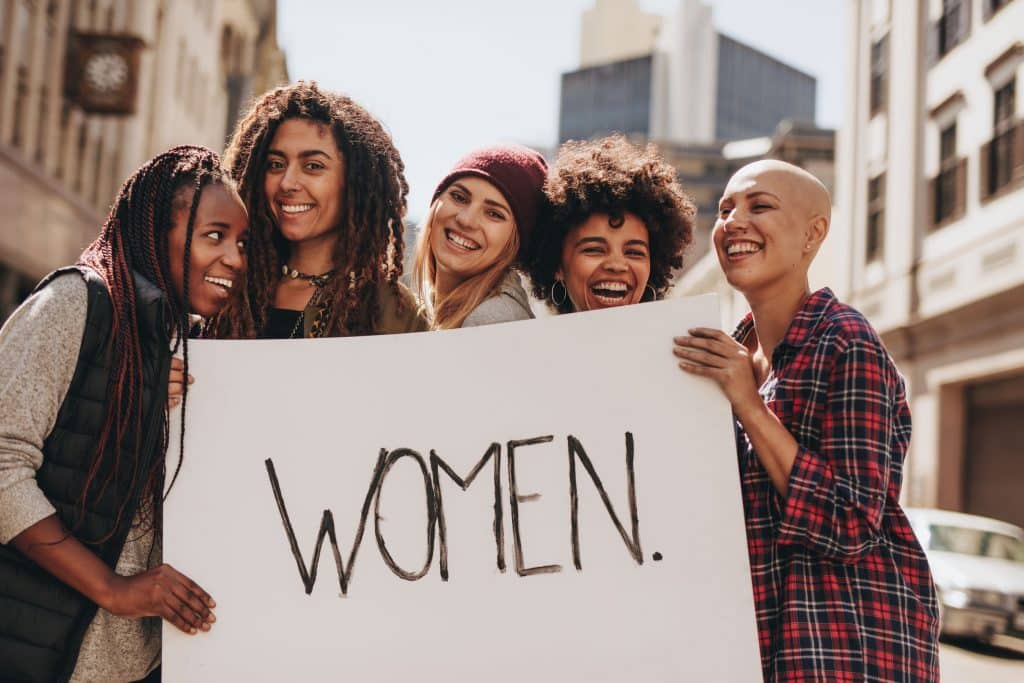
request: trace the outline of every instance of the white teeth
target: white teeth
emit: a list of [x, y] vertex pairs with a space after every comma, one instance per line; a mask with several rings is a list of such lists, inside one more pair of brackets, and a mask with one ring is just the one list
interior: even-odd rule
[[313, 208], [315, 204], [293, 204], [289, 205], [283, 204], [279, 204], [282, 211], [289, 214], [301, 213], [309, 210]]
[[472, 241], [462, 237], [450, 231], [446, 231], [446, 238], [451, 242], [465, 249], [474, 250], [481, 248], [478, 244]]
[[204, 276], [204, 280], [211, 283], [221, 286], [227, 289], [231, 289], [233, 285], [233, 281], [228, 279], [211, 276]]
[[614, 281], [601, 281], [592, 286], [592, 289], [598, 289], [625, 293], [629, 289], [625, 283]]
[[761, 250], [761, 246], [755, 243], [743, 241], [741, 242], [734, 242], [728, 245], [726, 250], [728, 255], [733, 255], [745, 253], [753, 253]]

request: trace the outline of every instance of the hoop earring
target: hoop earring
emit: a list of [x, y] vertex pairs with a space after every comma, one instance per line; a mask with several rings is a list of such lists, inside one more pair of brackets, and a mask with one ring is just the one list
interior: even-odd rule
[[[560, 307], [567, 300], [567, 290], [563, 280], [556, 280], [551, 284], [550, 295], [550, 299], [555, 305]], [[561, 285], [561, 295], [560, 299], [556, 299], [556, 285]]]
[[650, 289], [651, 295], [650, 301], [657, 301], [658, 297], [657, 292], [651, 285], [647, 284], [645, 287], [645, 292]]

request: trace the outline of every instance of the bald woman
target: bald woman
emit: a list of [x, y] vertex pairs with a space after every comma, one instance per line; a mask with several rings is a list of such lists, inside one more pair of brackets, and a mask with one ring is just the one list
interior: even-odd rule
[[674, 351], [684, 372], [715, 380], [730, 401], [737, 421], [737, 445], [763, 670], [766, 681], [934, 681], [938, 679], [938, 607], [927, 560], [898, 502], [911, 427], [903, 380], [874, 329], [858, 311], [838, 301], [828, 288], [810, 292], [807, 272], [829, 230], [831, 209], [827, 188], [805, 170], [780, 161], [760, 161], [743, 167], [731, 178], [720, 201], [712, 242], [728, 283], [743, 294], [751, 309], [732, 335], [701, 327], [675, 339]]

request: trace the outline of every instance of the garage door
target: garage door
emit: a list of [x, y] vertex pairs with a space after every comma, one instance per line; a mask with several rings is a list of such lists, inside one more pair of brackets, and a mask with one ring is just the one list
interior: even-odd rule
[[988, 382], [969, 387], [967, 391], [967, 441], [964, 462], [964, 499], [966, 512], [996, 518], [1024, 526], [1024, 426], [1024, 375]]

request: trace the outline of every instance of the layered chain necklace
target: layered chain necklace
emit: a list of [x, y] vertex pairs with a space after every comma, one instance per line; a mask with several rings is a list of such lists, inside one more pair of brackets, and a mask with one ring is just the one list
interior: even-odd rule
[[[308, 303], [300, 313], [288, 339], [302, 338], [305, 319], [306, 309], [315, 308], [316, 312], [310, 330], [310, 338], [319, 338], [326, 335], [326, 321], [330, 307], [327, 301], [323, 301], [323, 293], [326, 286], [338, 273], [338, 268], [319, 274], [307, 274], [285, 264], [281, 267], [283, 276], [293, 279], [304, 280], [315, 289]], [[350, 292], [355, 290], [358, 280], [355, 272], [350, 272], [348, 286]]]
[[322, 337], [324, 333], [323, 320], [327, 307], [323, 306], [321, 301], [324, 288], [327, 284], [337, 273], [337, 268], [320, 274], [307, 274], [283, 264], [282, 274], [293, 279], [305, 280], [315, 289], [307, 305], [300, 313], [288, 339], [302, 338], [305, 319], [305, 309], [312, 307], [316, 308], [316, 313], [311, 331], [311, 337]]

